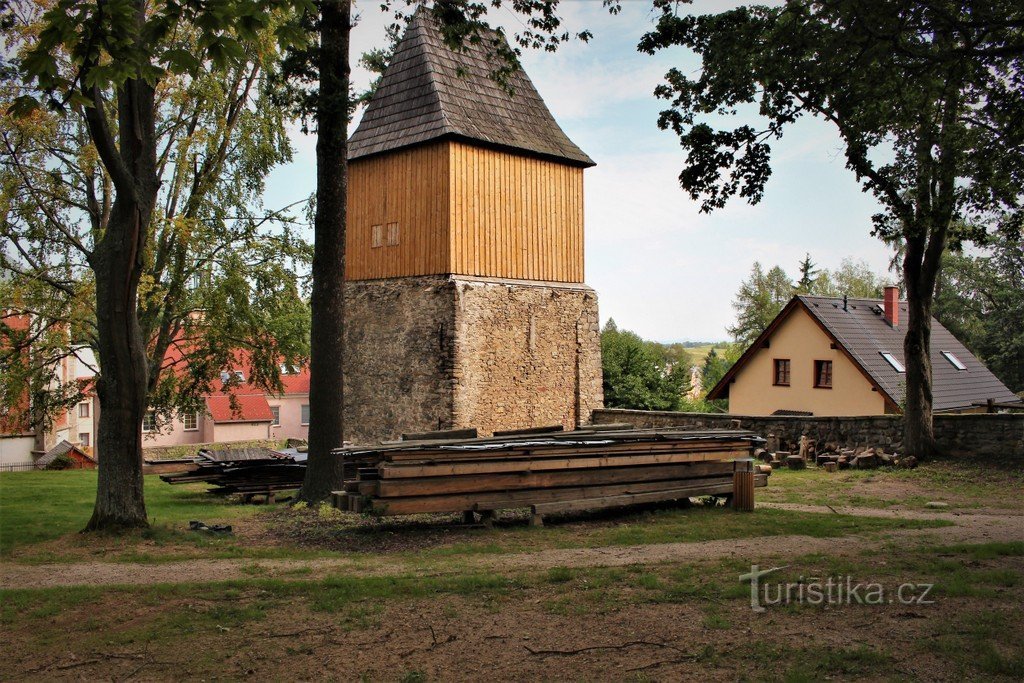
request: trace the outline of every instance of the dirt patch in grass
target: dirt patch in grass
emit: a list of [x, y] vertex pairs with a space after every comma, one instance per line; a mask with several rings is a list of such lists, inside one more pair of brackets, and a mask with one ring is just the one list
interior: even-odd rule
[[68, 678], [254, 678], [406, 680], [712, 680], [935, 679], [984, 677], [997, 680], [1018, 680], [1024, 671], [1024, 647], [1017, 636], [1024, 627], [1024, 584], [1011, 578], [1020, 573], [1024, 545], [960, 546], [906, 553], [898, 566], [877, 552], [837, 563], [825, 556], [794, 557], [793, 574], [851, 573], [856, 580], [886, 583], [933, 581], [948, 588], [956, 572], [965, 572], [972, 590], [939, 591], [934, 605], [842, 605], [831, 607], [770, 607], [761, 615], [750, 611], [746, 587], [736, 580], [743, 566], [737, 560], [582, 570], [559, 568], [508, 575], [465, 575], [455, 578], [406, 577], [366, 579], [342, 577], [304, 584], [257, 580], [240, 583], [122, 590], [32, 591], [5, 596], [3, 619], [8, 645], [7, 677]]

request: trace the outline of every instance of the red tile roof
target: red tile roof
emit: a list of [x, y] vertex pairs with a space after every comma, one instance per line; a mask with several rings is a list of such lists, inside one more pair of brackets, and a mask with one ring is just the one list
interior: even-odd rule
[[296, 374], [282, 374], [281, 381], [284, 387], [284, 394], [309, 394], [310, 376], [308, 368], [303, 368]]
[[235, 394], [232, 402], [232, 396], [225, 394], [214, 394], [206, 397], [206, 403], [209, 414], [215, 423], [240, 422], [272, 422], [273, 416], [264, 394]]

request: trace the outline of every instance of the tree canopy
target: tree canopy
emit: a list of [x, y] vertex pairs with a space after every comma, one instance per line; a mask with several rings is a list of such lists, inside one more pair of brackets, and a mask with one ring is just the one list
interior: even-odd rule
[[[843, 145], [847, 166], [879, 205], [872, 231], [886, 240], [902, 239], [906, 246], [901, 270], [909, 307], [904, 348], [907, 369], [906, 450], [922, 456], [933, 452], [930, 326], [935, 285], [948, 244], [980, 237], [998, 227], [1020, 232], [1024, 173], [1024, 6], [1011, 0], [961, 1], [918, 0], [900, 3], [871, 3], [860, 0], [791, 0], [780, 7], [746, 6], [700, 17], [682, 13], [688, 3], [654, 0], [661, 12], [656, 29], [642, 39], [639, 49], [650, 52], [681, 45], [695, 51], [703, 61], [699, 71], [670, 70], [656, 94], [669, 102], [658, 124], [677, 133], [687, 160], [679, 182], [706, 212], [721, 207], [736, 195], [753, 203], [760, 201], [771, 173], [771, 143], [799, 118], [811, 115], [832, 124]], [[764, 124], [717, 128], [710, 123], [725, 121], [740, 111], [756, 108]]]
[[669, 363], [650, 344], [632, 332], [619, 329], [610, 318], [601, 332], [601, 344], [605, 406], [611, 407], [653, 410], [677, 410], [680, 406], [684, 395], [689, 389], [690, 362]]

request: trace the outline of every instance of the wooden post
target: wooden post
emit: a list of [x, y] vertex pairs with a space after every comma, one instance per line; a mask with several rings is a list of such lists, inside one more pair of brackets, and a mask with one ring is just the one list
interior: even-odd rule
[[741, 511], [754, 511], [754, 471], [753, 460], [748, 459], [734, 461], [735, 466], [733, 478], [733, 493], [732, 500], [734, 509]]
[[462, 520], [463, 524], [471, 525], [476, 523], [475, 512], [467, 510], [468, 511], [463, 511]]

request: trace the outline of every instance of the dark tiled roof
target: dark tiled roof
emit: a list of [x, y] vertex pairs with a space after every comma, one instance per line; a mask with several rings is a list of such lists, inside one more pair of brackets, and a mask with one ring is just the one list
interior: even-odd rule
[[491, 49], [486, 39], [475, 45], [466, 43], [464, 52], [448, 48], [429, 10], [420, 8], [413, 17], [359, 125], [349, 140], [349, 159], [355, 159], [446, 137], [460, 138], [505, 148], [520, 150], [582, 166], [591, 166], [595, 163], [568, 138], [554, 119], [526, 73], [519, 67], [508, 79], [511, 94], [491, 78], [501, 60], [488, 54]]
[[[904, 365], [903, 341], [909, 316], [906, 302], [900, 302], [899, 325], [892, 328], [881, 313], [883, 304], [881, 300], [849, 299], [845, 311], [842, 299], [801, 295], [800, 300], [812, 314], [847, 351], [861, 367], [894, 402], [900, 403], [904, 395], [905, 373], [898, 372], [881, 356], [881, 352], [889, 352]], [[933, 378], [933, 409], [939, 411], [963, 408], [992, 399], [998, 402], [1015, 402], [1019, 400], [999, 379], [940, 323], [933, 317], [931, 335], [931, 358]], [[967, 367], [960, 371], [942, 355], [943, 351], [951, 353]]]
[[57, 457], [69, 454], [73, 451], [77, 452], [80, 456], [90, 461], [95, 462], [95, 460], [91, 457], [66, 440], [62, 440], [35, 461], [35, 466], [41, 470], [51, 464]]

